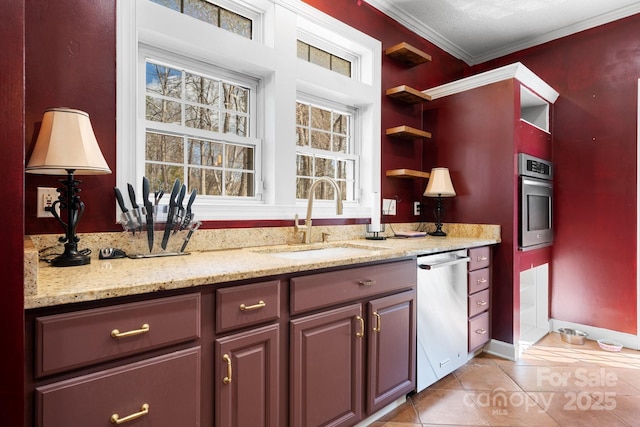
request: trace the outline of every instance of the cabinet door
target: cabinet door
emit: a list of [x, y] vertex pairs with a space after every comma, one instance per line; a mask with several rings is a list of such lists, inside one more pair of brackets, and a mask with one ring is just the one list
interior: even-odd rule
[[369, 323], [368, 327], [369, 341], [369, 366], [367, 402], [368, 406], [368, 413], [372, 413], [382, 408], [415, 388], [415, 362], [416, 334], [415, 289], [387, 297], [374, 300], [369, 303]]
[[277, 427], [279, 423], [278, 411], [279, 403], [279, 325], [271, 325], [260, 328], [217, 339], [216, 344], [215, 380], [216, 384], [216, 427]]
[[361, 304], [353, 304], [348, 306], [297, 319], [291, 321], [291, 351], [290, 426], [295, 427], [338, 426], [353, 425], [362, 418], [363, 337], [365, 330]]

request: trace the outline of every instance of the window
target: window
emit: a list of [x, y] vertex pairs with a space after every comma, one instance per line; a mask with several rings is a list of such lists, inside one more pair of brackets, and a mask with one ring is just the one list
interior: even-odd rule
[[205, 0], [150, 0], [153, 2], [195, 18], [215, 26], [247, 38], [252, 38], [252, 20], [246, 17]]
[[[168, 202], [168, 190], [176, 177], [199, 193], [193, 209], [199, 220], [291, 219], [297, 214], [305, 215], [309, 186], [319, 175], [335, 178], [343, 192], [345, 218], [365, 218], [370, 216], [372, 195], [379, 190], [380, 170], [380, 131], [381, 43], [322, 13], [300, 0], [117, 0], [118, 26], [117, 77], [117, 186], [141, 183], [143, 175], [152, 181], [153, 191], [161, 187], [165, 190], [164, 205]], [[328, 218], [335, 216], [335, 196], [331, 187], [318, 186], [313, 216]], [[307, 50], [307, 58], [299, 59], [299, 46]]]
[[[357, 159], [352, 139], [352, 123], [355, 115], [353, 114], [298, 101], [296, 111], [296, 142], [297, 146], [296, 165], [296, 198], [306, 200], [309, 196], [309, 189], [315, 177], [330, 176], [337, 182], [342, 194], [342, 199], [348, 201], [355, 201], [355, 195], [354, 191]], [[321, 182], [316, 191], [315, 198], [322, 200], [335, 200], [333, 186]]]
[[[257, 140], [250, 138], [250, 123], [255, 111], [250, 102], [256, 87], [209, 75], [202, 75], [182, 68], [145, 60], [145, 174], [153, 188], [169, 188], [176, 178], [192, 189], [196, 189], [199, 195], [227, 197], [255, 197], [255, 157]], [[235, 136], [234, 141], [228, 141], [228, 135]]]

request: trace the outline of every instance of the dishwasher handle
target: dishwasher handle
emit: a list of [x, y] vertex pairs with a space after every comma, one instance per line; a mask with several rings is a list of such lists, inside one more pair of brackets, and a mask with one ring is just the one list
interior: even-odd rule
[[470, 262], [470, 257], [466, 256], [464, 257], [457, 257], [453, 259], [442, 262], [434, 263], [417, 264], [420, 269], [429, 270], [458, 264], [462, 263], [466, 263]]

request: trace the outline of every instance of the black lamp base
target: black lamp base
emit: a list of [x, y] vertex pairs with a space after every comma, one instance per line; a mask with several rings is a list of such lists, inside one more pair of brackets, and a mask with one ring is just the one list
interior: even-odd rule
[[81, 266], [82, 265], [90, 264], [91, 259], [90, 255], [82, 255], [78, 253], [66, 253], [65, 253], [51, 260], [51, 265], [57, 267]]
[[443, 237], [447, 236], [447, 234], [441, 230], [437, 230], [433, 232], [431, 232], [427, 233], [431, 236]]

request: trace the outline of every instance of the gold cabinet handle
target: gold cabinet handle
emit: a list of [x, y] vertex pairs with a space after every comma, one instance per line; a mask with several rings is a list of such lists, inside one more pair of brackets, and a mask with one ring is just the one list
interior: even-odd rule
[[356, 320], [360, 323], [360, 332], [358, 332], [356, 333], [356, 337], [360, 338], [364, 337], [365, 327], [364, 323], [364, 319], [360, 316], [356, 316]]
[[358, 281], [359, 285], [362, 286], [371, 286], [376, 284], [376, 282], [375, 280], [365, 279], [366, 280], [362, 280]]
[[487, 301], [481, 300], [482, 301], [477, 301], [476, 304], [478, 306], [483, 306], [487, 305]]
[[120, 418], [118, 414], [113, 414], [110, 419], [110, 423], [119, 425], [136, 419], [148, 414], [149, 412], [149, 404], [145, 403], [142, 406], [140, 411], [122, 418]]
[[266, 303], [262, 300], [260, 300], [257, 304], [251, 305], [248, 306], [244, 304], [240, 304], [239, 309], [242, 311], [249, 311], [258, 309], [262, 308], [266, 306]]
[[484, 261], [488, 259], [488, 257], [486, 256], [478, 256], [477, 259], [477, 261]]
[[223, 383], [226, 384], [230, 384], [232, 381], [232, 362], [230, 357], [227, 353], [223, 355], [223, 360], [226, 362], [227, 366], [227, 374], [228, 375], [223, 378]]
[[375, 324], [373, 328], [371, 329], [375, 332], [379, 333], [381, 330], [381, 316], [376, 312], [374, 312], [373, 315], [375, 319]]
[[481, 329], [477, 329], [475, 332], [476, 334], [480, 334], [481, 335], [486, 333], [487, 331], [486, 329], [482, 328]]
[[487, 279], [485, 278], [480, 278], [482, 279], [477, 279], [477, 283], [482, 284], [482, 283], [486, 283], [487, 281]]
[[114, 338], [121, 338], [133, 336], [142, 334], [147, 333], [150, 331], [150, 325], [146, 323], [142, 325], [140, 329], [132, 330], [125, 332], [121, 332], [117, 329], [113, 329], [111, 332], [111, 337]]

